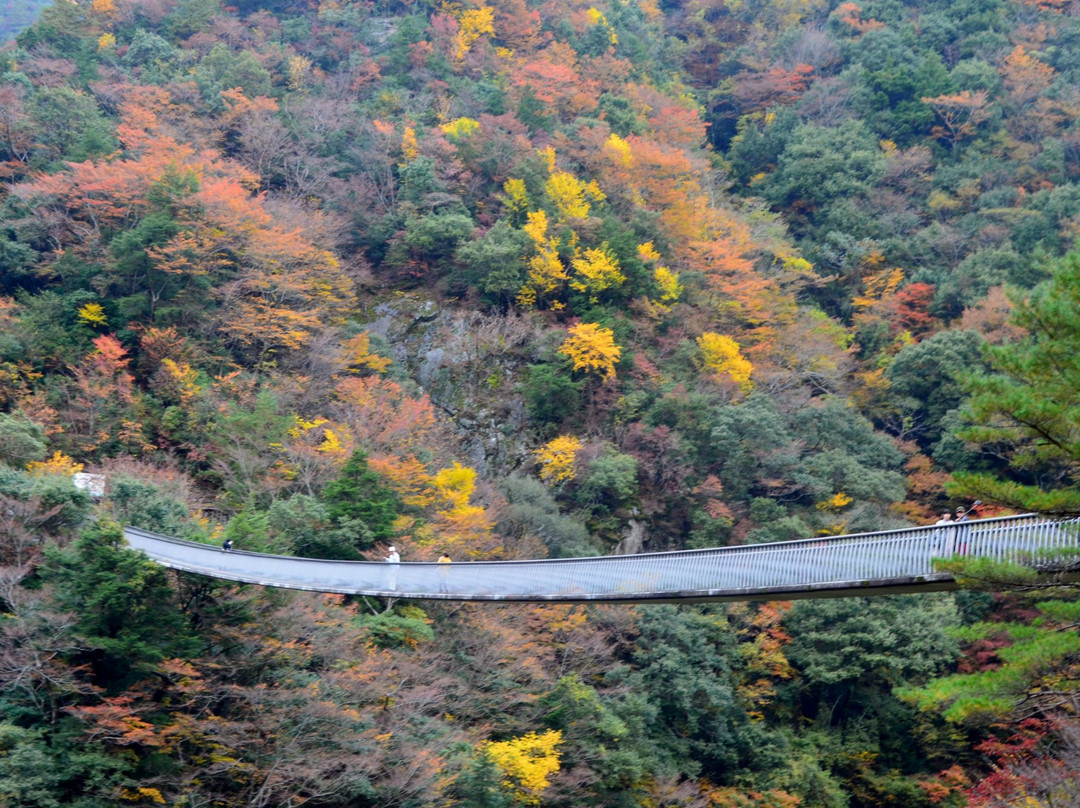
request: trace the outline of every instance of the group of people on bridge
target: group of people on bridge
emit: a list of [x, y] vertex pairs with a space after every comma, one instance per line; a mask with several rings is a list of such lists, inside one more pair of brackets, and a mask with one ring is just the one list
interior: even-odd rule
[[[397, 589], [397, 566], [401, 560], [400, 554], [395, 546], [391, 544], [388, 548], [384, 561], [393, 565], [390, 569], [388, 577], [388, 588], [391, 592]], [[439, 565], [439, 593], [448, 593], [448, 586], [451, 558], [444, 550], [436, 561]]]
[[[944, 531], [945, 537], [944, 547], [942, 548], [944, 557], [950, 557], [956, 554], [965, 555], [967, 548], [964, 540], [967, 530], [958, 528], [953, 530]], [[933, 525], [940, 526], [956, 525], [970, 521], [969, 516], [976, 507], [982, 504], [978, 499], [969, 508], [957, 507], [955, 513], [948, 511], [943, 512], [940, 519]]]

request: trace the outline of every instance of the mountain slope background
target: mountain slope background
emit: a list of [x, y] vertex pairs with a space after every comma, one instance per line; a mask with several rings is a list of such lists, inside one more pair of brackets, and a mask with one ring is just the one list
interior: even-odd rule
[[[378, 558], [392, 541], [408, 560], [565, 556], [770, 541], [933, 522], [955, 472], [999, 475], [1048, 487], [1076, 485], [1071, 467], [1010, 468], [1008, 445], [964, 442], [966, 378], [992, 371], [984, 346], [1020, 339], [1011, 302], [1055, 272], [1080, 223], [1076, 8], [1064, 3], [498, 3], [494, 4], [95, 2], [55, 2], [0, 52], [0, 493], [5, 503], [0, 794], [19, 805], [432, 805], [564, 805], [841, 806], [963, 804], [985, 793], [987, 727], [954, 723], [891, 692], [952, 671], [994, 670], [1011, 638], [961, 626], [1034, 616], [1023, 602], [980, 594], [819, 604], [681, 608], [440, 608], [233, 588], [147, 568], [121, 549], [114, 522], [250, 549], [339, 558]], [[110, 476], [108, 501], [93, 505], [67, 481], [80, 468]], [[1065, 735], [1043, 714], [1027, 751]]]

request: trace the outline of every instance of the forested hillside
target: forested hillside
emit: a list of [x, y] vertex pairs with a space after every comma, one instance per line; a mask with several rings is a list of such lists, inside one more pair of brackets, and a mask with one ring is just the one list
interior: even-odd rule
[[[455, 606], [278, 592], [215, 582], [158, 569], [123, 547], [120, 524], [243, 549], [329, 558], [380, 559], [395, 544], [405, 561], [560, 557], [775, 541], [920, 524], [980, 497], [980, 516], [1022, 509], [1077, 515], [1080, 253], [1080, 28], [1076, 3], [1047, 0], [816, 2], [499, 0], [491, 3], [60, 0], [0, 51], [0, 806], [612, 806], [731, 808], [1066, 805], [1080, 793], [1075, 691], [1080, 649], [1077, 603], [1012, 571], [956, 568], [974, 579], [1009, 575], [1026, 594], [966, 593], [815, 602], [671, 607]], [[108, 497], [97, 503], [71, 484], [78, 470], [108, 475]]]
[[41, 9], [48, 5], [48, 0], [0, 0], [0, 43], [9, 39], [19, 32], [32, 25]]

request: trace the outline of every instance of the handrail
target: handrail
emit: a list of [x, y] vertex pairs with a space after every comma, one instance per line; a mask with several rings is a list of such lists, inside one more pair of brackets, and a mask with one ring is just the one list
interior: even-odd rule
[[233, 550], [172, 538], [128, 526], [124, 532], [129, 544], [164, 566], [233, 581], [296, 589], [403, 598], [483, 601], [610, 602], [772, 600], [956, 589], [952, 576], [935, 570], [933, 560], [962, 554], [1018, 563], [1032, 563], [1036, 553], [1080, 548], [1080, 531], [1076, 523], [1050, 520], [1028, 514], [952, 524], [722, 548], [586, 558], [439, 563], [431, 562], [399, 563], [310, 559]]

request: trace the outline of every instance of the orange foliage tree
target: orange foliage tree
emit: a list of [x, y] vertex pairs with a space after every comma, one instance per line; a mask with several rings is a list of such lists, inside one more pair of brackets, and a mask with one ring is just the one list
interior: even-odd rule
[[[217, 153], [175, 140], [164, 120], [179, 112], [160, 88], [139, 88], [122, 105], [118, 133], [126, 149], [109, 160], [69, 164], [68, 170], [22, 183], [12, 190], [48, 224], [59, 258], [68, 252], [102, 268], [103, 288], [131, 297], [132, 289], [145, 296], [145, 310], [150, 318], [164, 301], [187, 306], [188, 315], [198, 319], [204, 307], [197, 295], [209, 285], [218, 304], [211, 325], [243, 354], [257, 361], [279, 350], [293, 350], [306, 344], [316, 330], [338, 321], [353, 299], [352, 282], [331, 252], [318, 247], [297, 230], [277, 223], [254, 192], [256, 177]], [[120, 250], [125, 260], [109, 259]]]
[[956, 94], [949, 94], [921, 98], [922, 102], [928, 104], [937, 114], [942, 123], [933, 129], [933, 133], [954, 148], [961, 139], [972, 136], [979, 125], [990, 117], [989, 102], [989, 94], [984, 90], [973, 92], [965, 90]]
[[77, 365], [71, 368], [72, 380], [65, 390], [64, 400], [57, 407], [57, 419], [64, 425], [62, 443], [76, 455], [108, 449], [121, 449], [137, 453], [156, 448], [147, 441], [138, 413], [138, 394], [129, 368], [130, 360], [125, 349], [117, 339], [110, 335], [101, 335], [94, 340], [94, 349]]

